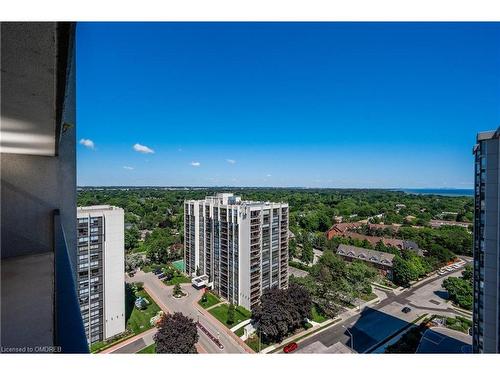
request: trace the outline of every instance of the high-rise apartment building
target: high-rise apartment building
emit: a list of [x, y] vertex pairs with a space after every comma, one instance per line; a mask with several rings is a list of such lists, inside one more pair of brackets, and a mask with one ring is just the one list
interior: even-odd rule
[[496, 131], [485, 132], [477, 134], [477, 143], [474, 148], [475, 162], [475, 210], [474, 233], [474, 296], [473, 327], [473, 350], [477, 353], [500, 353], [500, 347], [500, 168], [500, 128]]
[[77, 211], [78, 224], [77, 283], [78, 296], [87, 339], [90, 344], [98, 341], [102, 341], [121, 333], [125, 330], [125, 291], [124, 268], [124, 212], [121, 208], [105, 205], [99, 206], [79, 207]]
[[185, 271], [191, 275], [206, 275], [214, 291], [224, 298], [233, 303], [250, 309], [258, 303], [263, 290], [273, 287], [288, 288], [288, 203], [280, 203], [244, 201], [230, 193], [222, 193], [199, 200], [189, 200], [184, 202], [184, 240]]

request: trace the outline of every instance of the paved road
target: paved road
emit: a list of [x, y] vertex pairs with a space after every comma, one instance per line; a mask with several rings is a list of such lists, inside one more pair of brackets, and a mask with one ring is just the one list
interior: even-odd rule
[[[199, 336], [198, 344], [201, 346], [202, 350], [208, 353], [245, 353], [245, 350], [239, 342], [225, 332], [225, 328], [208, 313], [196, 304], [201, 297], [202, 291], [196, 289], [189, 284], [182, 284], [183, 291], [189, 293], [185, 298], [177, 299], [172, 296], [173, 286], [168, 286], [161, 282], [153, 273], [145, 273], [138, 271], [133, 278], [126, 276], [126, 282], [143, 282], [145, 288], [151, 296], [159, 305], [162, 310], [169, 312], [180, 312], [205, 326], [216, 338], [218, 335], [220, 340], [224, 346], [223, 350], [219, 349], [204, 333], [198, 330]], [[136, 353], [147, 345], [139, 339], [129, 343], [114, 352], [127, 353]], [[148, 338], [155, 333], [151, 333], [143, 341], [149, 342]]]
[[[374, 347], [381, 341], [390, 336], [424, 313], [452, 316], [457, 315], [445, 299], [446, 292], [441, 286], [443, 280], [450, 276], [461, 276], [462, 269], [451, 274], [442, 276], [434, 276], [407, 290], [398, 295], [388, 291], [388, 298], [373, 306], [364, 308], [359, 315], [354, 316], [315, 335], [300, 342], [298, 353], [304, 348], [313, 343], [318, 341], [328, 348], [339, 341], [352, 348], [361, 354]], [[412, 310], [408, 315], [400, 311], [405, 306], [410, 306]], [[351, 341], [351, 334], [354, 339]]]

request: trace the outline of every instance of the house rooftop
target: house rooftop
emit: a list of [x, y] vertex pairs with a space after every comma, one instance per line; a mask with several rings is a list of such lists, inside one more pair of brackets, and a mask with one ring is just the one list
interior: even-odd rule
[[340, 244], [337, 250], [337, 254], [343, 256], [379, 264], [388, 266], [392, 266], [395, 255], [393, 254], [367, 249], [349, 245]]

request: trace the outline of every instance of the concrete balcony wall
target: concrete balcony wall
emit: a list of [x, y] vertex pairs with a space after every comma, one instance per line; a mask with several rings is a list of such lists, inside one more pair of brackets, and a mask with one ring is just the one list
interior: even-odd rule
[[[55, 287], [56, 267], [54, 260], [55, 242], [54, 210], [60, 211], [60, 226], [66, 236], [68, 262], [64, 266], [66, 284], [75, 279], [76, 257], [76, 134], [74, 39], [74, 25], [67, 23], [16, 23], [1, 23], [1, 131], [0, 135], [1, 183], [1, 327], [1, 342], [3, 347], [30, 348], [57, 344], [54, 308], [58, 291]], [[78, 311], [77, 316], [68, 314], [68, 319], [74, 319], [77, 327], [81, 319]], [[59, 303], [64, 306], [71, 304], [66, 300]]]
[[60, 209], [68, 246], [71, 251], [71, 264], [76, 265], [76, 200], [76, 138], [75, 82], [72, 25], [56, 23], [2, 23], [1, 29], [1, 192], [1, 258], [43, 253], [53, 250], [53, 210]]

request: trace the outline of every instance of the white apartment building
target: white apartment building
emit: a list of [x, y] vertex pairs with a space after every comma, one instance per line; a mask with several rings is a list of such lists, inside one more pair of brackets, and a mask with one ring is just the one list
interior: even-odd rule
[[280, 203], [244, 201], [230, 193], [220, 193], [214, 196], [209, 196], [202, 200], [189, 200], [184, 202], [184, 251], [185, 271], [190, 275], [207, 275], [212, 289], [222, 297], [235, 304], [250, 309], [258, 303], [263, 290], [273, 287], [288, 288], [288, 203]]
[[77, 286], [79, 301], [87, 338], [89, 344], [105, 340], [125, 331], [125, 290], [124, 267], [124, 212], [122, 208], [105, 205], [77, 208], [77, 214], [78, 222], [77, 227], [78, 231]]

